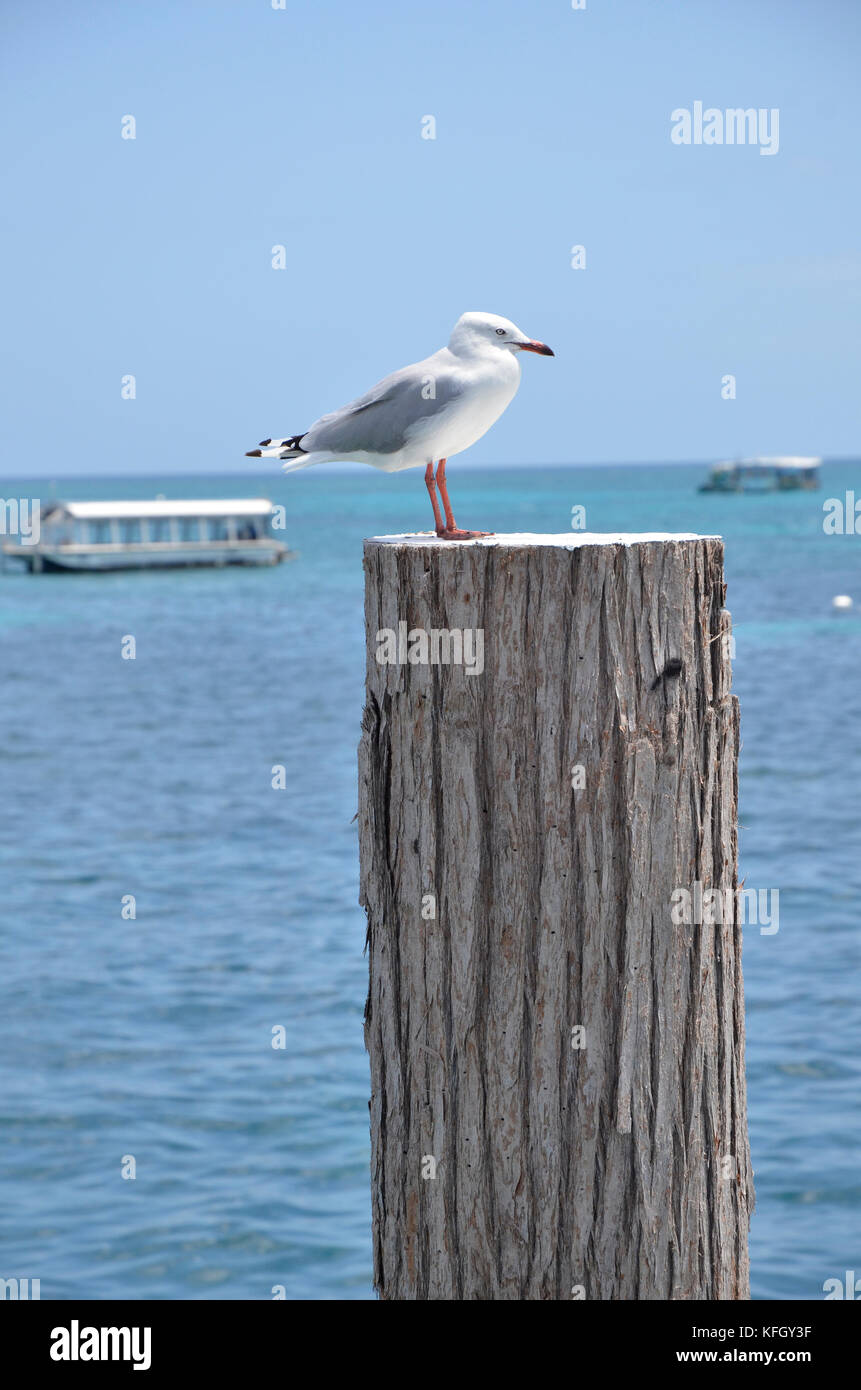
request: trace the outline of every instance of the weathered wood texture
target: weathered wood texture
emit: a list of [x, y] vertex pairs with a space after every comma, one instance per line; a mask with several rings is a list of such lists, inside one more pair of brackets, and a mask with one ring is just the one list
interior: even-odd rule
[[[716, 538], [569, 538], [503, 537], [494, 542], [440, 543], [431, 538], [366, 542], [367, 697], [360, 750], [361, 898], [368, 916], [370, 981], [365, 1024], [371, 1067], [372, 1196], [376, 1287], [388, 1299], [739, 1299], [749, 1297], [747, 1243], [753, 1195], [746, 1117], [741, 929], [736, 925], [675, 925], [670, 911], [674, 889], [737, 885], [737, 701], [731, 695], [722, 543]], [[377, 633], [404, 620], [410, 629], [484, 629], [485, 670], [476, 675], [457, 665], [379, 664]], [[585, 787], [572, 789], [572, 766], [582, 765]], [[682, 671], [652, 685], [675, 657]]]

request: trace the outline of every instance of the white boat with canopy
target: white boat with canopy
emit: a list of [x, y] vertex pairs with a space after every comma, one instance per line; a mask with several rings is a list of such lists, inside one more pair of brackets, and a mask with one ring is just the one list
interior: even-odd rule
[[287, 545], [274, 534], [283, 522], [283, 509], [265, 498], [170, 500], [160, 498], [151, 501], [77, 502], [52, 501], [42, 506], [37, 537], [26, 543], [20, 538], [3, 546], [3, 554], [23, 561], [32, 573], [58, 571], [97, 572], [144, 568], [276, 564], [290, 556]]
[[758, 456], [750, 458], [719, 462], [713, 467], [708, 478], [697, 490], [704, 492], [722, 492], [816, 490], [819, 486], [819, 469], [822, 461], [820, 457], [806, 456]]

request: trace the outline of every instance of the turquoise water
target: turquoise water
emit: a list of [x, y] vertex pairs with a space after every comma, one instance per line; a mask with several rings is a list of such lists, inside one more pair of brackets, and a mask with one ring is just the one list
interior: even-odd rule
[[[357, 905], [356, 756], [363, 697], [362, 537], [430, 525], [422, 476], [316, 470], [294, 475], [63, 481], [65, 498], [267, 495], [286, 504], [295, 562], [273, 569], [60, 577], [0, 575], [0, 876], [0, 1276], [40, 1278], [43, 1298], [269, 1298], [278, 1284], [292, 1300], [372, 1298], [368, 1174], [368, 1069], [361, 1030], [367, 978], [364, 914]], [[448, 474], [458, 522], [491, 530], [567, 530], [573, 504], [585, 504], [589, 530], [692, 530], [725, 536], [728, 595], [737, 644], [734, 687], [742, 704], [741, 871], [749, 886], [780, 890], [780, 932], [745, 934], [750, 1129], [758, 1199], [751, 1240], [753, 1296], [822, 1299], [824, 1281], [861, 1267], [861, 793], [861, 537], [823, 534], [823, 499], [861, 488], [861, 464], [826, 465], [820, 493], [723, 497], [696, 493], [704, 469], [683, 467], [469, 471], [455, 460]], [[3, 480], [3, 497], [49, 496], [47, 486]], [[853, 594], [856, 614], [832, 617], [831, 598]], [[271, 789], [272, 765], [285, 765], [287, 790]], [[120, 659], [123, 636], [136, 637], [136, 661]], [[136, 919], [122, 919], [122, 897], [135, 895]], [[124, 1155], [136, 1159], [136, 1180], [121, 1177]], [[286, 1047], [272, 1049], [272, 1028], [286, 1029]]]

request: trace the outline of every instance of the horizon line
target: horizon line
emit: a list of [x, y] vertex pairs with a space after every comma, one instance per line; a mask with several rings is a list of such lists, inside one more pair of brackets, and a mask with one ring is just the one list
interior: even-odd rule
[[[63, 480], [122, 479], [127, 478], [164, 479], [239, 477], [277, 479], [284, 475], [280, 469], [272, 473], [240, 469], [206, 469], [167, 473], [137, 470], [114, 472], [105, 471], [60, 473], [53, 477], [49, 474], [0, 474], [0, 487], [5, 476], [14, 481], [43, 481], [55, 484]], [[718, 460], [708, 459], [614, 460], [591, 462], [545, 461], [528, 463], [507, 461], [503, 463], [465, 464], [459, 467], [459, 472], [484, 472], [496, 469], [577, 469], [677, 467], [704, 468], [713, 467]], [[338, 461], [327, 465], [327, 472], [342, 476], [368, 467], [368, 465], [346, 461]], [[822, 455], [822, 465], [861, 462], [861, 455]], [[407, 468], [398, 472], [410, 472]]]

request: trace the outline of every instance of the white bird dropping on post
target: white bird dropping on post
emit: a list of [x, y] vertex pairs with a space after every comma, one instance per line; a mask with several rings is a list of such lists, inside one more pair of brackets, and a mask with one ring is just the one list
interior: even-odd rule
[[[264, 441], [246, 457], [275, 457], [286, 461], [285, 472], [325, 462], [344, 460], [364, 462], [387, 472], [425, 466], [425, 481], [432, 504], [437, 537], [448, 540], [472, 539], [489, 533], [458, 529], [448, 496], [445, 469], [446, 459], [470, 447], [493, 425], [515, 396], [522, 375], [518, 356], [524, 351], [554, 357], [548, 345], [528, 337], [512, 321], [489, 313], [467, 312], [458, 319], [447, 346], [427, 358], [387, 376], [363, 396], [317, 420], [305, 433]], [[445, 516], [441, 517], [436, 492], [438, 484]]]

